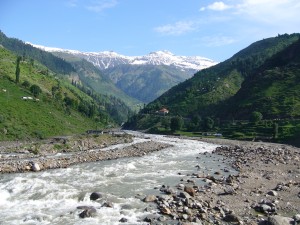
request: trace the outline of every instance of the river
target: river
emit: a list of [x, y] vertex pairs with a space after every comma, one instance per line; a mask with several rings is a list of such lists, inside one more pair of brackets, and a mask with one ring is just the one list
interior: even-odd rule
[[[140, 221], [150, 212], [145, 212], [145, 208], [149, 207], [149, 203], [145, 203], [135, 196], [152, 194], [157, 195], [162, 184], [172, 186], [180, 183], [180, 179], [190, 179], [185, 175], [200, 172], [211, 174], [227, 167], [217, 156], [206, 155], [198, 153], [210, 152], [215, 149], [217, 145], [197, 141], [157, 135], [148, 135], [136, 133], [135, 143], [152, 140], [172, 144], [172, 147], [139, 158], [130, 158], [81, 164], [64, 169], [56, 169], [33, 173], [11, 174], [0, 175], [0, 224], [6, 225], [33, 224], [69, 225], [80, 224], [100, 224], [104, 225], [121, 224], [147, 224]], [[78, 206], [93, 206], [98, 210], [94, 217], [81, 219], [78, 215], [82, 210], [77, 209]], [[88, 198], [92, 192], [100, 192], [104, 197], [99, 201], [92, 201]], [[114, 207], [101, 207], [104, 202], [111, 202]], [[126, 218], [129, 222], [119, 223], [120, 218]], [[202, 179], [195, 179], [200, 186]], [[155, 213], [155, 207], [151, 207], [151, 213]]]

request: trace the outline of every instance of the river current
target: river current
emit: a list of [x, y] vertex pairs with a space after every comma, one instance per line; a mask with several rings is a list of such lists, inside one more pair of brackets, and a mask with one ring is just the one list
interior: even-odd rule
[[[149, 212], [144, 211], [149, 205], [135, 196], [144, 196], [149, 194], [160, 195], [159, 188], [162, 184], [172, 186], [178, 184], [181, 179], [190, 179], [185, 175], [200, 172], [212, 175], [215, 171], [219, 171], [227, 166], [221, 159], [210, 154], [203, 155], [198, 153], [210, 152], [215, 149], [217, 145], [197, 141], [157, 135], [136, 134], [135, 142], [140, 142], [152, 140], [172, 144], [172, 147], [140, 157], [81, 164], [64, 169], [50, 170], [32, 173], [12, 174], [1, 175], [0, 182], [0, 225], [39, 224], [64, 225], [95, 224], [109, 225], [118, 224], [146, 224], [141, 221]], [[78, 206], [94, 206], [97, 210], [95, 217], [82, 219], [78, 215], [82, 210], [77, 209]], [[89, 197], [92, 192], [100, 192], [104, 197], [99, 201], [91, 201]], [[113, 208], [101, 207], [104, 202], [112, 202]], [[119, 223], [120, 218], [126, 218], [129, 222]], [[201, 179], [194, 179], [201, 185]]]

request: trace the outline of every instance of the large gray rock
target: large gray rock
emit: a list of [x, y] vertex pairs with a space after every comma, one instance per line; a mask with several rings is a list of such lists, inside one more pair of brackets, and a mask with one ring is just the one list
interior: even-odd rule
[[125, 223], [129, 220], [128, 219], [123, 217], [123, 218], [120, 219], [119, 222]]
[[185, 186], [184, 189], [184, 191], [188, 193], [190, 196], [195, 196], [196, 193], [193, 187], [189, 186]]
[[156, 201], [156, 196], [154, 195], [150, 195], [146, 196], [143, 200], [145, 202], [152, 202]]
[[269, 224], [272, 225], [291, 225], [294, 220], [292, 218], [284, 217], [277, 215], [269, 217]]
[[39, 164], [36, 162], [32, 162], [31, 165], [31, 170], [35, 172], [40, 171], [41, 170]]
[[95, 208], [91, 206], [92, 207], [83, 207], [85, 208], [84, 211], [82, 211], [79, 215], [80, 218], [84, 218], [91, 217], [95, 216], [96, 212], [97, 212]]
[[276, 191], [272, 190], [270, 191], [266, 194], [273, 196], [277, 196], [278, 194]]
[[170, 215], [171, 214], [171, 210], [167, 207], [162, 207], [160, 210], [162, 214], [165, 214]]
[[238, 216], [233, 213], [229, 213], [231, 214], [227, 214], [223, 219], [224, 221], [229, 222], [240, 222], [241, 220]]
[[298, 222], [299, 224], [300, 220], [300, 214], [296, 214], [293, 218], [294, 218], [295, 222]]

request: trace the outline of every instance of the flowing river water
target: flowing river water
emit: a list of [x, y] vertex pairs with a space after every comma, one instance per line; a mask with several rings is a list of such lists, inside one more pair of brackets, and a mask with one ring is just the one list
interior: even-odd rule
[[[145, 196], [149, 194], [160, 195], [158, 188], [164, 185], [174, 186], [179, 183], [181, 179], [190, 179], [185, 175], [202, 172], [208, 175], [223, 169], [228, 166], [219, 158], [210, 154], [200, 154], [198, 153], [210, 152], [215, 149], [217, 145], [191, 140], [155, 135], [136, 134], [135, 142], [140, 142], [152, 140], [172, 144], [172, 147], [137, 158], [128, 158], [75, 165], [65, 169], [56, 169], [33, 173], [11, 174], [2, 174], [0, 180], [0, 225], [15, 224], [49, 224], [53, 225], [96, 224], [109, 225], [114, 224], [146, 224], [141, 221], [150, 212], [144, 211], [149, 205], [135, 196]], [[78, 215], [82, 210], [77, 209], [78, 206], [93, 206], [98, 210], [94, 217], [81, 219]], [[90, 201], [91, 192], [100, 192], [103, 197], [100, 201]], [[101, 207], [104, 202], [111, 202], [114, 207]], [[124, 217], [129, 221], [122, 223], [118, 221]], [[200, 186], [202, 179], [196, 179]], [[154, 206], [151, 213], [155, 212]]]

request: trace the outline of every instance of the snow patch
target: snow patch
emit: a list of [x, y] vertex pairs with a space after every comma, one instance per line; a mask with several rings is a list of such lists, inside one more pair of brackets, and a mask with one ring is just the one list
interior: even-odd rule
[[81, 52], [76, 50], [72, 50], [50, 47], [46, 47], [41, 45], [37, 45], [26, 42], [34, 47], [41, 49], [48, 52], [61, 52], [74, 55], [87, 60], [102, 70], [125, 64], [134, 65], [161, 65], [174, 66], [182, 70], [191, 69], [197, 71], [204, 69], [217, 64], [217, 62], [207, 58], [199, 56], [178, 56], [167, 50], [163, 50], [152, 52], [146, 55], [142, 56], [125, 56], [117, 53], [113, 51], [91, 52]]

